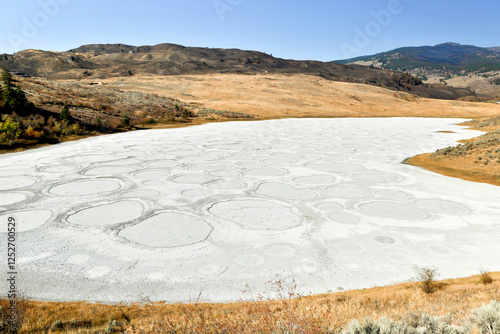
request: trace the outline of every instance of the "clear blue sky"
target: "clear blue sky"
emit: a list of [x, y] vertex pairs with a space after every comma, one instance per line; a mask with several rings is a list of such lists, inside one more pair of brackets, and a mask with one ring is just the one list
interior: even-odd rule
[[[104, 43], [123, 43], [133, 45], [152, 45], [162, 43], [173, 43], [189, 46], [232, 48], [262, 51], [283, 58], [325, 60], [332, 60], [386, 51], [403, 46], [433, 45], [445, 42], [453, 42], [483, 46], [500, 46], [500, 0], [469, 1], [461, 0], [285, 0], [107, 0], [23, 0], [19, 1], [5, 1], [2, 5], [0, 24], [0, 53], [10, 53], [30, 48], [46, 50], [63, 51], [85, 44]], [[376, 19], [372, 13], [386, 14]]]

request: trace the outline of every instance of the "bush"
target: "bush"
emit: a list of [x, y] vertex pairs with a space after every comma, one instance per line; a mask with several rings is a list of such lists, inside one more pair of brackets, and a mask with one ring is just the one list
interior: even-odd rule
[[420, 281], [420, 287], [422, 291], [428, 294], [433, 293], [436, 289], [436, 285], [435, 280], [439, 275], [437, 268], [433, 267], [422, 267], [414, 266], [414, 270], [416, 274], [416, 278], [419, 283]]
[[67, 105], [64, 105], [64, 106], [61, 111], [60, 115], [60, 119], [63, 120], [69, 121], [71, 117], [71, 115], [69, 109]]
[[411, 316], [397, 323], [386, 317], [381, 318], [377, 320], [366, 319], [360, 322], [359, 320], [353, 320], [341, 334], [420, 334], [424, 333], [441, 334], [463, 334], [468, 333], [491, 334], [500, 334], [500, 301], [493, 301], [488, 305], [484, 305], [480, 308], [474, 311], [466, 323], [461, 326], [458, 326], [451, 323], [452, 319], [448, 317], [442, 318], [435, 317], [425, 314], [418, 316]]
[[4, 133], [8, 135], [12, 135], [19, 136], [19, 130], [20, 124], [19, 122], [15, 122], [12, 118], [5, 115], [3, 115], [2, 118], [2, 122], [0, 122], [0, 133]]
[[494, 281], [493, 280], [489, 272], [482, 268], [480, 270], [480, 279], [481, 283], [487, 285], [485, 284], [490, 284]]
[[488, 305], [484, 305], [480, 308], [476, 310], [473, 314], [470, 319], [471, 324], [476, 327], [480, 334], [486, 333], [493, 334], [500, 334], [500, 301], [493, 301]]
[[130, 117], [128, 115], [124, 115], [121, 120], [122, 125], [128, 127], [130, 124]]
[[468, 327], [462, 327], [450, 324], [445, 320], [424, 314], [414, 319], [406, 319], [406, 321], [396, 322], [388, 318], [384, 317], [377, 321], [366, 319], [361, 322], [354, 320], [349, 324], [347, 329], [340, 332], [343, 334], [420, 334], [424, 333], [441, 334], [462, 334], [469, 333]]
[[51, 324], [51, 329], [52, 331], [56, 331], [64, 328], [64, 323], [63, 325], [62, 321], [59, 320], [55, 321], [55, 322]]

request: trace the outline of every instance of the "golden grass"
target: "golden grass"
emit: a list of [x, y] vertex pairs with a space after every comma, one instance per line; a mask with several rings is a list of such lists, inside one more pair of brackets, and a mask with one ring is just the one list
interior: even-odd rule
[[485, 135], [470, 139], [462, 142], [472, 144], [467, 150], [466, 146], [456, 147], [450, 151], [448, 155], [439, 154], [439, 150], [433, 154], [429, 153], [416, 156], [406, 160], [405, 162], [412, 165], [421, 167], [434, 172], [453, 177], [457, 177], [469, 181], [487, 183], [500, 186], [500, 132], [500, 117], [496, 117], [483, 119], [464, 123], [463, 125], [469, 125], [472, 129], [484, 131], [490, 131]]
[[481, 164], [474, 163], [474, 158], [468, 157], [450, 157], [438, 158], [429, 153], [416, 156], [406, 160], [405, 163], [424, 168], [424, 169], [447, 176], [460, 178], [469, 181], [484, 183], [500, 186], [500, 164], [490, 164], [486, 166]]
[[439, 100], [422, 98], [408, 93], [394, 91], [370, 85], [330, 81], [319, 77], [307, 75], [287, 75], [265, 74], [254, 75], [232, 74], [211, 74], [205, 75], [158, 76], [140, 76], [103, 79], [104, 85], [124, 90], [152, 93], [213, 109], [245, 113], [257, 116], [262, 119], [296, 117], [460, 117], [467, 118], [491, 116], [500, 114], [500, 104]]
[[[51, 325], [58, 321], [62, 323], [61, 332], [72, 333], [94, 333], [98, 330], [114, 329], [118, 332], [137, 333], [268, 333], [275, 329], [280, 333], [285, 333], [287, 329], [295, 328], [303, 333], [319, 333], [336, 332], [343, 328], [353, 319], [389, 317], [397, 321], [425, 313], [435, 316], [452, 315], [455, 323], [459, 324], [468, 317], [471, 311], [492, 300], [500, 300], [500, 272], [490, 273], [492, 284], [482, 284], [480, 275], [467, 278], [445, 280], [437, 282], [438, 290], [431, 294], [424, 293], [419, 287], [419, 283], [408, 283], [384, 287], [304, 297], [297, 296], [291, 291], [281, 291], [285, 294], [290, 293], [293, 298], [274, 301], [259, 301], [228, 304], [174, 304], [152, 303], [128, 305], [110, 305], [75, 302], [62, 303], [27, 301], [23, 302], [24, 318], [20, 333], [29, 333], [50, 332]], [[118, 321], [114, 326], [109, 326], [110, 320]], [[7, 301], [0, 301], [1, 306], [6, 307]]]

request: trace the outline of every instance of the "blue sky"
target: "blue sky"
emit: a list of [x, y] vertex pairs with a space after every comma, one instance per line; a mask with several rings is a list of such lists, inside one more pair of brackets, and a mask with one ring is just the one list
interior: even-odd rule
[[483, 46], [500, 46], [500, 19], [500, 0], [491, 0], [474, 2], [462, 0], [306, 0], [145, 0], [139, 1], [119, 0], [23, 0], [3, 2], [0, 23], [0, 53], [9, 53], [31, 48], [46, 50], [63, 51], [85, 44], [104, 43], [122, 43], [134, 45], [152, 45], [162, 43], [174, 43], [189, 46], [233, 48], [262, 51], [283, 58], [321, 60], [326, 61], [376, 53], [404, 46], [434, 45], [445, 42], [453, 42]]

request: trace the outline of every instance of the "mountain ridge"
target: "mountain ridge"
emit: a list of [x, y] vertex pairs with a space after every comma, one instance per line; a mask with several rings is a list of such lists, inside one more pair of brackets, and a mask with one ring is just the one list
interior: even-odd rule
[[443, 99], [455, 99], [471, 95], [472, 91], [465, 89], [457, 89], [440, 85], [425, 85], [417, 78], [404, 73], [398, 73], [391, 70], [371, 68], [358, 65], [346, 65], [329, 62], [277, 58], [262, 52], [236, 49], [205, 48], [199, 47], [186, 47], [181, 45], [165, 43], [151, 46], [147, 45], [135, 46], [116, 43], [118, 44], [88, 44], [63, 52], [35, 50], [23, 50], [14, 55], [0, 57], [0, 66], [6, 66], [9, 70], [25, 75], [65, 80], [70, 79], [102, 79], [114, 77], [137, 75], [175, 75], [198, 74], [303, 74], [312, 75], [335, 81], [369, 84], [398, 91], [408, 92], [424, 97]]
[[500, 47], [494, 47], [484, 48], [471, 45], [463, 45], [451, 42], [447, 42], [431, 46], [403, 47], [371, 55], [333, 61], [340, 64], [352, 64], [360, 62], [371, 63], [375, 66], [380, 68], [405, 71], [407, 70], [411, 71], [419, 68], [423, 68], [429, 72], [433, 71], [454, 74], [474, 72], [482, 73], [490, 71], [500, 70]]

